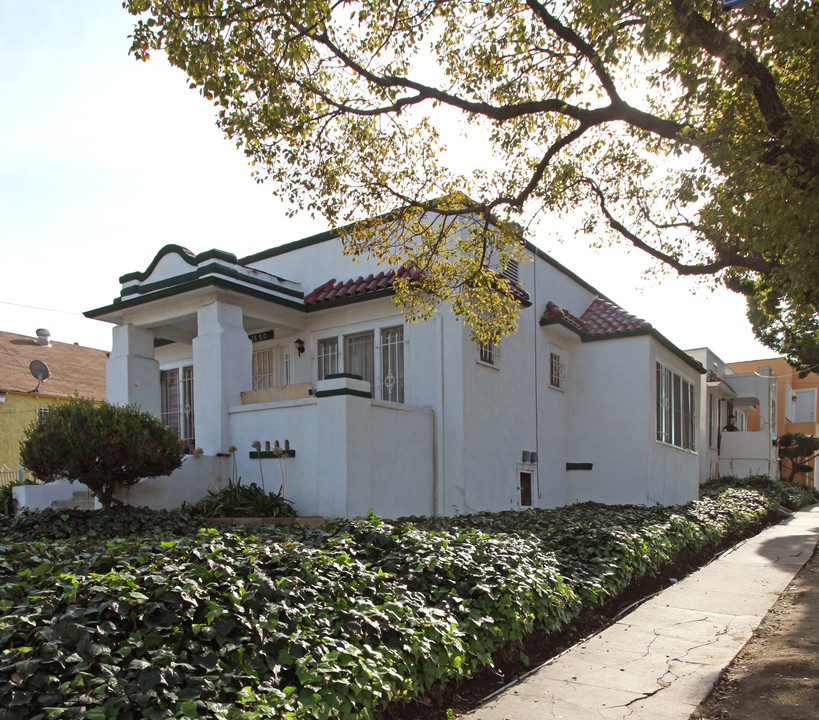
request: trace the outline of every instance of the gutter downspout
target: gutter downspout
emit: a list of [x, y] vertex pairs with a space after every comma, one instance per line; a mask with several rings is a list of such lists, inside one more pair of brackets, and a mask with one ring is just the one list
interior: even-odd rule
[[434, 430], [434, 455], [435, 459], [433, 477], [433, 516], [443, 515], [443, 508], [445, 508], [445, 472], [444, 468], [445, 458], [445, 384], [444, 380], [445, 368], [443, 319], [439, 311], [437, 309], [434, 315], [438, 328], [440, 372], [438, 374], [439, 408], [437, 415], [433, 414]]

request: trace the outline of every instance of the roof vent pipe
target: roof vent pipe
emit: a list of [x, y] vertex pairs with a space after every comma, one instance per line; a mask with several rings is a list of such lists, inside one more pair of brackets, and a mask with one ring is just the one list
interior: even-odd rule
[[38, 345], [47, 347], [51, 347], [50, 338], [50, 332], [48, 329], [40, 328], [36, 330], [37, 339], [36, 341]]

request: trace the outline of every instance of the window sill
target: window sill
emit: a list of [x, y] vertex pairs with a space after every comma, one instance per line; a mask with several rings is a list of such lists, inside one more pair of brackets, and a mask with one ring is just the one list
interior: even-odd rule
[[500, 369], [499, 365], [491, 363], [477, 359], [475, 364], [485, 367], [490, 368], [494, 370], [499, 371]]

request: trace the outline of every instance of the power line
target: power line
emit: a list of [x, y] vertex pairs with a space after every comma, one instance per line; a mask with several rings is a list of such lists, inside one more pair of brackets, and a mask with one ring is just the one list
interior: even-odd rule
[[84, 316], [82, 312], [71, 311], [49, 308], [34, 306], [18, 303], [8, 301], [0, 300], [0, 304], [8, 305], [18, 307], [29, 309], [33, 309], [48, 312], [55, 312], [64, 314]]

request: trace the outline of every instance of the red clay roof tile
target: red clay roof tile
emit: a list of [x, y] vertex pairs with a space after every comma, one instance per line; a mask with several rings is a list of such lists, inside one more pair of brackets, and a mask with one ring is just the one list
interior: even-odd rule
[[602, 335], [634, 330], [651, 329], [651, 324], [627, 312], [612, 302], [597, 297], [579, 318], [551, 301], [548, 301], [541, 320], [564, 319], [586, 334]]

